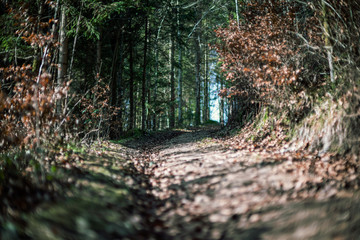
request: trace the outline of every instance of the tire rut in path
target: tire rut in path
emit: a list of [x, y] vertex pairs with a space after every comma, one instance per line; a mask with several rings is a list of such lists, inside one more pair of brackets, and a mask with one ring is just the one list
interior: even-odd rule
[[345, 191], [333, 196], [326, 187], [310, 186], [304, 179], [310, 179], [316, 182], [316, 175], [307, 174], [303, 175], [293, 170], [293, 163], [278, 153], [239, 151], [229, 150], [214, 142], [209, 139], [215, 131], [214, 129], [204, 129], [197, 131], [190, 131], [176, 136], [169, 140], [164, 140], [148, 149], [148, 163], [143, 172], [149, 177], [150, 186], [148, 190], [159, 202], [156, 212], [160, 224], [154, 227], [154, 231], [168, 239], [334, 239], [358, 239], [360, 222], [360, 207], [359, 194]]

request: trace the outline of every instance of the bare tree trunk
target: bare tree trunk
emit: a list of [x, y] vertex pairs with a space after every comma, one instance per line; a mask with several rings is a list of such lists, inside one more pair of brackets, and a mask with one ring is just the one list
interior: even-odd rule
[[195, 72], [196, 96], [195, 117], [195, 125], [200, 125], [201, 123], [201, 62], [202, 54], [201, 50], [202, 18], [202, 5], [200, 1], [197, 6], [197, 19], [199, 19], [196, 26], [195, 25], [193, 40], [194, 38], [195, 56]]
[[[66, 9], [64, 5], [62, 5], [61, 8], [61, 17], [60, 21], [59, 38], [60, 47], [59, 50], [59, 55], [58, 74], [57, 83], [59, 87], [60, 87], [65, 80], [66, 76], [67, 76], [68, 58], [68, 39], [66, 35], [66, 23], [67, 25]], [[57, 103], [57, 112], [61, 114], [61, 103], [59, 100]]]
[[140, 120], [140, 126], [141, 124], [141, 118], [140, 119], [136, 116], [138, 116], [138, 112], [137, 112], [139, 108], [137, 107], [139, 103], [140, 93], [139, 83], [137, 82], [135, 82], [134, 85], [134, 128], [138, 128]]
[[238, 0], [235, 0], [236, 10], [237, 24], [239, 27], [239, 15], [238, 4]]
[[[152, 81], [149, 67], [149, 63], [147, 69], [147, 83], [146, 87], [147, 91], [146, 90], [147, 100], [148, 104], [151, 105], [151, 81]], [[152, 114], [154, 106], [151, 107], [153, 108], [148, 108], [147, 111], [146, 128], [149, 130], [153, 129], [152, 128]], [[149, 44], [150, 46], [150, 41]]]
[[[219, 105], [220, 111], [219, 110], [220, 116], [220, 122], [221, 126], [224, 126], [224, 109], [225, 105], [224, 98], [222, 97], [220, 97], [220, 107]], [[218, 81], [220, 84], [220, 89], [223, 89], [224, 87], [223, 79], [221, 77], [217, 75]]]
[[123, 115], [123, 78], [124, 58], [123, 54], [124, 48], [124, 34], [123, 29], [121, 29], [121, 33], [119, 51], [119, 61], [117, 77], [118, 93], [117, 92], [118, 97], [117, 99], [116, 106], [120, 109], [118, 110], [118, 114], [116, 117], [118, 124], [118, 132], [121, 133], [123, 132], [123, 123], [122, 119]]
[[157, 108], [156, 104], [157, 98], [157, 92], [159, 77], [158, 78], [159, 64], [159, 53], [158, 48], [159, 48], [158, 44], [159, 32], [158, 34], [155, 45], [155, 81], [153, 93], [153, 99], [155, 114], [153, 114], [153, 130], [155, 131], [157, 128], [157, 120], [156, 116]]
[[330, 28], [328, 22], [328, 17], [327, 8], [325, 0], [322, 0], [322, 10], [323, 20], [324, 34], [325, 44], [325, 48], [327, 52], [328, 64], [329, 64], [330, 78], [331, 82], [335, 82], [334, 74], [333, 61], [332, 57], [333, 49], [333, 48], [330, 41]]
[[177, 24], [178, 32], [177, 30], [178, 49], [178, 63], [179, 67], [178, 72], [178, 125], [182, 126], [183, 122], [182, 101], [182, 81], [183, 83], [182, 76], [182, 51], [181, 38], [180, 23], [179, 0], [177, 0]]
[[174, 33], [174, 29], [172, 29], [170, 39], [170, 64], [170, 97], [169, 122], [169, 127], [174, 129], [175, 125], [175, 79], [175, 65], [174, 67], [175, 61], [175, 44]]
[[102, 57], [102, 30], [100, 29], [99, 39], [97, 40], [96, 49], [96, 69], [95, 78], [98, 73], [100, 76], [101, 71]]
[[204, 69], [205, 67], [204, 76], [204, 111], [203, 113], [204, 117], [204, 121], [206, 122], [208, 121], [210, 117], [210, 113], [209, 106], [210, 105], [209, 100], [209, 61], [209, 55], [207, 47], [205, 43], [205, 58]]
[[129, 92], [130, 110], [129, 128], [130, 130], [134, 128], [135, 119], [134, 116], [135, 109], [134, 106], [134, 75], [133, 50], [133, 44], [132, 39], [130, 36], [129, 45], [129, 52], [130, 50], [129, 57], [129, 67], [130, 73]]
[[110, 101], [111, 106], [115, 106], [116, 105], [118, 89], [117, 88], [117, 81], [118, 63], [118, 59], [120, 40], [121, 35], [120, 30], [116, 33], [115, 47], [114, 45], [112, 62], [111, 71], [111, 80], [110, 84], [111, 90], [111, 103]]
[[196, 125], [200, 125], [201, 121], [201, 105], [200, 107], [201, 101], [201, 54], [200, 39], [200, 35], [197, 29], [194, 35], [195, 55], [195, 73], [196, 93], [196, 100], [195, 119], [195, 123]]
[[142, 131], [145, 131], [146, 129], [146, 79], [147, 61], [147, 54], [148, 36], [148, 25], [149, 21], [147, 16], [145, 19], [145, 37], [144, 41], [143, 60], [143, 67], [142, 86], [142, 122], [141, 120]]
[[[97, 87], [98, 86], [101, 73], [101, 68], [102, 62], [101, 57], [102, 59], [102, 32], [100, 29], [100, 35], [98, 41], [97, 39], [96, 50], [96, 64], [95, 68], [96, 70], [94, 76], [96, 82], [95, 84], [96, 89]], [[96, 96], [94, 93], [93, 98], [93, 106], [97, 105], [96, 104]]]
[[[146, 125], [146, 129], [151, 130], [152, 128], [152, 115], [154, 110], [154, 106], [152, 103], [151, 99], [152, 95], [151, 96], [152, 90], [152, 83], [151, 72], [152, 66], [148, 62], [147, 66], [146, 75], [147, 82], [146, 80], [146, 94], [148, 105], [147, 110]], [[151, 35], [152, 31], [151, 27], [151, 23], [149, 21], [148, 26], [148, 43], [147, 43], [149, 47], [152, 46], [152, 42], [151, 41], [152, 37]], [[150, 52], [152, 49], [153, 48], [149, 48], [148, 50], [150, 54]]]

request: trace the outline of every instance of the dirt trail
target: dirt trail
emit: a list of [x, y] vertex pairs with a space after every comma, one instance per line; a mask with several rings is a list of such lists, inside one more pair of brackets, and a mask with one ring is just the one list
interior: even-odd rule
[[[105, 143], [99, 150], [80, 156], [71, 166], [59, 168], [57, 172], [73, 186], [66, 194], [56, 202], [45, 203], [32, 214], [19, 217], [27, 224], [20, 236], [10, 230], [2, 234], [3, 239], [97, 239], [176, 239], [207, 239], [360, 239], [360, 193], [354, 190], [360, 182], [356, 169], [339, 165], [325, 174], [321, 170], [331, 168], [331, 159], [327, 162], [297, 153], [268, 152], [264, 150], [231, 150], [223, 145], [224, 141], [212, 138], [219, 131], [216, 126], [193, 130], [167, 131], [125, 143]], [[352, 173], [349, 178], [343, 178], [335, 170], [344, 172], [348, 171]]]
[[150, 193], [164, 204], [156, 210], [157, 216], [164, 224], [156, 227], [155, 231], [162, 232], [170, 239], [360, 239], [360, 195], [352, 190], [338, 190], [332, 182], [326, 183], [324, 178], [317, 175], [316, 171], [306, 172], [298, 170], [296, 165], [305, 162], [314, 165], [313, 161], [306, 159], [299, 160], [280, 153], [272, 152], [253, 152], [246, 150], [229, 150], [210, 139], [215, 130], [210, 128], [197, 131], [190, 131], [174, 138], [152, 149], [152, 154], [149, 158], [150, 163], [146, 171], [150, 178], [152, 189]]

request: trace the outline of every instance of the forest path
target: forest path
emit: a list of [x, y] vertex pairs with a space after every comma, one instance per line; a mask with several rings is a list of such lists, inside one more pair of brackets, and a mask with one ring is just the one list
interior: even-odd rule
[[[94, 151], [79, 156], [75, 162], [57, 169], [57, 174], [70, 183], [71, 187], [54, 202], [42, 204], [33, 214], [24, 216], [23, 220], [28, 223], [23, 234], [25, 239], [47, 240], [52, 239], [182, 239], [320, 239], [360, 239], [360, 193], [354, 190], [354, 184], [360, 182], [358, 176], [333, 174], [339, 172], [355, 172], [348, 166], [344, 167], [336, 161], [329, 160], [323, 161], [301, 153], [284, 153], [263, 149], [245, 148], [234, 150], [224, 144], [225, 140], [217, 137], [218, 127], [209, 126], [191, 130], [164, 131], [126, 142], [104, 143]], [[17, 239], [11, 236], [3, 239]]]
[[208, 127], [197, 130], [187, 132], [151, 148], [147, 159], [149, 164], [145, 171], [149, 177], [151, 185], [151, 195], [162, 202], [162, 206], [157, 209], [156, 214], [163, 224], [156, 227], [156, 231], [161, 232], [170, 239], [360, 239], [360, 194], [344, 188], [340, 183], [346, 179], [341, 179], [337, 182], [323, 176], [321, 171], [317, 171], [321, 162], [311, 156], [296, 156], [300, 153], [289, 153], [271, 152], [264, 150], [255, 151], [251, 150], [231, 150], [212, 138], [218, 128]]
[[[156, 222], [154, 209], [156, 209], [157, 200], [147, 193], [148, 185], [147, 177], [136, 169], [133, 159], [139, 159], [141, 155], [140, 151], [110, 142], [104, 142], [99, 146], [79, 155], [75, 161], [67, 163], [64, 167], [59, 166], [56, 172], [56, 178], [62, 179], [56, 200], [43, 203], [31, 214], [26, 214], [21, 218], [26, 224], [19, 237], [8, 232], [2, 239], [67, 240], [76, 240], [80, 239], [93, 240], [134, 239], [145, 240], [163, 238], [152, 231], [152, 225]], [[67, 181], [71, 186], [64, 187], [63, 181]]]

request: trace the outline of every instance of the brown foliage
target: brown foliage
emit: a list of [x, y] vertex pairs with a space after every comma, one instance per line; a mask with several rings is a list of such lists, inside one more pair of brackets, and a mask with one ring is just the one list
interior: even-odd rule
[[[54, 128], [58, 119], [55, 109], [56, 102], [65, 95], [68, 86], [60, 86], [54, 87], [52, 77], [50, 73], [51, 58], [57, 44], [56, 39], [50, 32], [50, 27], [55, 20], [42, 17], [40, 12], [34, 12], [31, 6], [26, 3], [14, 3], [8, 6], [9, 10], [14, 20], [14, 25], [18, 27], [15, 35], [24, 40], [22, 44], [33, 49], [34, 58], [32, 65], [26, 63], [19, 67], [15, 64], [0, 69], [0, 151], [4, 151], [10, 148], [33, 148], [44, 139], [50, 137], [50, 132], [54, 132]], [[46, 1], [42, 7], [53, 8], [53, 1]]]
[[0, 93], [0, 150], [5, 150], [9, 147], [25, 147], [25, 145], [31, 148], [41, 139], [36, 139], [36, 126], [38, 123], [41, 137], [47, 136], [55, 125], [57, 118], [54, 110], [56, 101], [65, 94], [66, 88], [59, 90], [55, 90], [52, 86], [51, 76], [45, 72], [38, 77], [34, 74], [30, 65], [24, 65], [21, 67], [16, 67], [12, 66], [7, 68], [0, 69], [7, 87], [3, 87]]
[[282, 99], [286, 98], [295, 91], [297, 92], [313, 83], [304, 79], [309, 79], [305, 74], [309, 75], [302, 60], [307, 56], [304, 50], [305, 45], [301, 45], [299, 27], [306, 34], [305, 38], [309, 39], [307, 44], [318, 43], [321, 39], [317, 34], [319, 29], [315, 23], [317, 18], [311, 16], [307, 18], [302, 22], [295, 17], [295, 13], [299, 11], [298, 6], [281, 1], [274, 3], [257, 3], [249, 4], [246, 9], [242, 14], [243, 18], [242, 22], [238, 26], [235, 20], [231, 20], [228, 27], [216, 29], [216, 35], [223, 41], [215, 47], [222, 60], [222, 68], [230, 85], [229, 89], [224, 89], [220, 94], [230, 98], [233, 96], [241, 96], [252, 102], [260, 102], [268, 104], [280, 96]]

